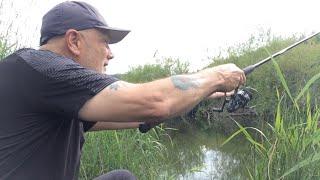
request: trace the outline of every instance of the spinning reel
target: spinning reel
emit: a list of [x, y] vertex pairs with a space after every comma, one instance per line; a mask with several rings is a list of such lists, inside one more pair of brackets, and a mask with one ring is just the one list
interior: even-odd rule
[[212, 108], [213, 111], [218, 112], [223, 112], [224, 110], [225, 105], [227, 104], [227, 111], [230, 113], [234, 112], [240, 108], [245, 108], [245, 107], [252, 98], [253, 96], [253, 91], [256, 91], [257, 93], [257, 90], [250, 87], [245, 87], [239, 90], [237, 88], [234, 93], [234, 94], [229, 97], [225, 97], [225, 99], [221, 107], [222, 108]]

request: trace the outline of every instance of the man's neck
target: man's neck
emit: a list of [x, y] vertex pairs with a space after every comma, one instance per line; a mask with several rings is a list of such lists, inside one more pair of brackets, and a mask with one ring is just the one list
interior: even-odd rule
[[51, 44], [46, 44], [41, 46], [40, 46], [39, 50], [45, 50], [50, 51], [52, 52], [60, 55], [71, 59], [75, 59], [72, 55], [62, 48], [60, 48]]

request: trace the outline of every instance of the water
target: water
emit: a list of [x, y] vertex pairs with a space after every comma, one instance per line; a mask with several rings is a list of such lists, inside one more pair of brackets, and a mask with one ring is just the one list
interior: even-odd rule
[[173, 164], [173, 166], [165, 173], [175, 177], [174, 179], [185, 180], [210, 180], [239, 179], [246, 179], [244, 173], [245, 173], [244, 169], [240, 167], [240, 161], [246, 153], [248, 148], [244, 140], [238, 139], [221, 147], [221, 145], [227, 138], [226, 136], [213, 132], [204, 132], [194, 129], [188, 129], [181, 132], [179, 131], [172, 136], [172, 145], [168, 144], [170, 154], [166, 164]]

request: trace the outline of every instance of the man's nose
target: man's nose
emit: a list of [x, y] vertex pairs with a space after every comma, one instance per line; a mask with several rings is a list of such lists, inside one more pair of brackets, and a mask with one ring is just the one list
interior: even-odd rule
[[110, 48], [106, 48], [107, 54], [107, 59], [110, 60], [114, 58], [114, 56]]

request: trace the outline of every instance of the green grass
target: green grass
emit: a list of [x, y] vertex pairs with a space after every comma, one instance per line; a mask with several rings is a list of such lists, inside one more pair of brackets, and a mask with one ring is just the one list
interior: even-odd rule
[[86, 142], [83, 151], [83, 155], [81, 160], [80, 179], [91, 179], [109, 171], [117, 169], [126, 169], [132, 172], [140, 179], [155, 179], [169, 166], [162, 163], [167, 156], [167, 149], [161, 142], [160, 138], [165, 139], [167, 136], [163, 129], [158, 128], [157, 131], [153, 130], [145, 134], [140, 133], [136, 130], [109, 131], [101, 132], [95, 132], [87, 133], [86, 138]]
[[172, 75], [188, 73], [189, 71], [189, 63], [185, 62], [182, 62], [178, 59], [164, 58], [166, 59], [160, 60], [162, 61], [159, 60], [153, 64], [140, 65], [136, 67], [131, 67], [131, 69], [127, 73], [122, 75], [121, 78], [122, 79], [129, 82], [136, 83], [140, 83], [147, 82], [158, 79], [167, 77]]
[[11, 47], [6, 40], [0, 36], [0, 60], [1, 60], [14, 51], [15, 47], [15, 45], [11, 45]]

